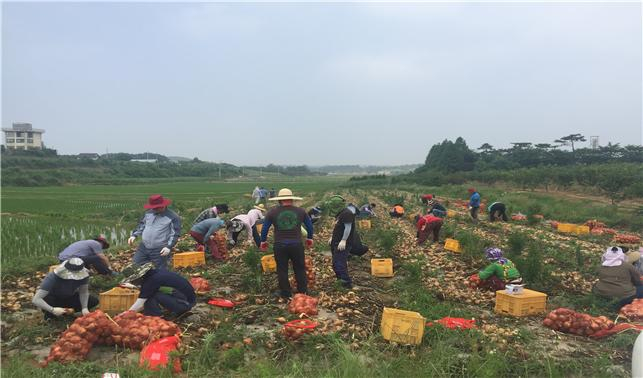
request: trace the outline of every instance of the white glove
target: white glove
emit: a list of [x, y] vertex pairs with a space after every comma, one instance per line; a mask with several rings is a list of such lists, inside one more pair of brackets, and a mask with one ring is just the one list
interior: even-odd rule
[[62, 316], [66, 312], [64, 308], [58, 307], [54, 307], [51, 312], [53, 315], [58, 316]]
[[228, 244], [232, 246], [236, 245], [235, 244], [235, 241], [233, 240], [228, 240]]
[[122, 283], [118, 286], [130, 289], [136, 289], [138, 288], [134, 285], [130, 283]]
[[83, 308], [82, 311], [82, 315], [86, 315], [90, 313], [90, 312], [87, 308]]
[[339, 251], [344, 251], [346, 247], [346, 240], [341, 240], [338, 245], [338, 247], [337, 247]]
[[331, 245], [332, 241], [332, 236], [330, 239], [329, 237], [328, 244]]
[[128, 245], [131, 245], [129, 246], [133, 245], [136, 239], [136, 237], [132, 236], [129, 238], [128, 239]]
[[169, 255], [171, 251], [170, 248], [166, 247], [165, 246], [162, 250], [161, 248], [160, 254], [161, 256], [165, 256]]

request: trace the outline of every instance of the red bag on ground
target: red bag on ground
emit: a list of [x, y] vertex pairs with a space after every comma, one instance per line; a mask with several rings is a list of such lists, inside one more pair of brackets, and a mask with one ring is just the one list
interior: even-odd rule
[[467, 329], [476, 328], [475, 321], [474, 319], [455, 318], [449, 317], [444, 317], [444, 318], [437, 320], [434, 322], [429, 322], [425, 325], [432, 326], [436, 324], [440, 324], [447, 328], [452, 329]]
[[626, 318], [630, 321], [643, 321], [643, 299], [634, 299], [632, 303], [624, 306], [623, 306], [618, 314]]
[[[169, 361], [169, 356], [170, 352], [175, 351], [180, 343], [179, 337], [175, 335], [175, 336], [166, 337], [152, 342], [143, 348], [140, 354], [139, 365], [153, 371], [157, 371], [161, 368], [166, 367]], [[177, 373], [181, 372], [181, 361], [176, 357], [173, 362], [173, 371]]]

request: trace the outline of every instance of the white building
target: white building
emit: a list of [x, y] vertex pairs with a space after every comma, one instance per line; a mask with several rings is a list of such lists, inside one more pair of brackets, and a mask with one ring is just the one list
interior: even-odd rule
[[32, 149], [42, 149], [43, 147], [42, 134], [46, 131], [42, 129], [33, 129], [31, 123], [13, 123], [12, 128], [1, 128], [5, 136], [5, 146], [9, 149], [23, 150]]

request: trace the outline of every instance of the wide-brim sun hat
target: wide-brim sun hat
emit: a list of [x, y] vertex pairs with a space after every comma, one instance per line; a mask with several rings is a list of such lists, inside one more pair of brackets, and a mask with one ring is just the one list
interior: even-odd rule
[[121, 280], [121, 283], [131, 283], [141, 278], [148, 272], [155, 267], [153, 262], [148, 262], [141, 265], [132, 264], [123, 269], [122, 273], [127, 276]]
[[635, 262], [639, 261], [640, 257], [641, 257], [641, 253], [636, 251], [632, 251], [627, 253], [626, 254], [626, 261], [631, 264], [635, 263]]
[[63, 279], [70, 280], [82, 280], [89, 277], [89, 271], [85, 267], [84, 261], [78, 257], [74, 257], [67, 260], [62, 263], [54, 269], [54, 274], [59, 277]]
[[263, 212], [267, 211], [266, 210], [266, 207], [262, 204], [258, 204], [260, 205], [255, 205], [254, 208], [255, 209], [259, 210]]
[[145, 209], [151, 209], [165, 207], [169, 206], [172, 202], [170, 199], [164, 198], [162, 195], [158, 194], [154, 194], [156, 195], [151, 195], [148, 199], [148, 201], [144, 206]]
[[303, 200], [301, 199], [303, 198], [294, 196], [291, 190], [287, 188], [284, 188], [279, 190], [278, 195], [269, 199], [270, 201], [291, 200]]

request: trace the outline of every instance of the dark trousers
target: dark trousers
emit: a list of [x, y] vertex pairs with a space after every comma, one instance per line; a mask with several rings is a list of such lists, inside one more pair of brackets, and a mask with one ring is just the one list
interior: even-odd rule
[[489, 217], [490, 221], [500, 220], [501, 218], [504, 222], [508, 221], [508, 217], [506, 213], [506, 207], [503, 205], [496, 205], [489, 209]]
[[476, 222], [477, 224], [478, 220], [479, 207], [472, 207], [470, 211], [471, 218], [472, 218], [475, 224]]
[[633, 300], [639, 298], [643, 298], [643, 285], [639, 285], [641, 286], [636, 286], [636, 294], [633, 296], [621, 299], [617, 306], [619, 309], [624, 306], [633, 302]]
[[[255, 224], [252, 228], [252, 235], [256, 246], [259, 247], [260, 245], [260, 237]], [[238, 237], [241, 232], [241, 231], [237, 232], [233, 232], [232, 234], [232, 238], [234, 241], [236, 246], [238, 239]]]
[[[94, 268], [99, 274], [107, 275], [111, 275], [112, 272], [102, 258], [97, 255], [88, 256], [80, 257], [83, 261], [88, 269]], [[59, 259], [60, 263], [64, 262]]]
[[223, 259], [218, 249], [217, 243], [213, 239], [208, 238], [208, 240], [204, 240], [204, 235], [201, 234], [194, 231], [190, 231], [190, 234], [196, 242], [206, 246], [206, 250], [211, 254], [213, 258], [218, 259]]
[[288, 277], [288, 266], [289, 260], [292, 261], [292, 265], [297, 283], [297, 291], [300, 293], [307, 293], [307, 277], [305, 267], [305, 257], [303, 244], [301, 243], [286, 244], [276, 243], [274, 247], [274, 257], [276, 261], [279, 287], [283, 295], [288, 294], [289, 296], [292, 292]]
[[425, 225], [424, 229], [419, 232], [418, 237], [418, 244], [420, 245], [424, 243], [428, 238], [431, 234], [433, 237], [433, 242], [438, 242], [439, 238], [439, 234], [443, 223], [442, 221], [435, 221]]
[[153, 297], [147, 299], [144, 305], [144, 309], [143, 314], [149, 316], [162, 316], [164, 308], [173, 314], [180, 315], [191, 309], [194, 305], [189, 303], [183, 293], [177, 290], [173, 290], [172, 294], [166, 294], [158, 291]]
[[[69, 297], [62, 297], [54, 296], [50, 294], [43, 298], [46, 303], [53, 307], [69, 308], [73, 308], [76, 312], [80, 312], [82, 308], [80, 301], [79, 295], [80, 294], [76, 293]], [[96, 307], [99, 303], [98, 298], [92, 295], [89, 295], [88, 302], [88, 309]], [[47, 311], [42, 310], [46, 319], [55, 317], [54, 315]]]
[[332, 266], [337, 278], [342, 281], [343, 286], [348, 286], [352, 285], [352, 281], [348, 273], [348, 269], [347, 262], [349, 255], [349, 250], [347, 247], [344, 251], [339, 251], [335, 245], [332, 249]]

